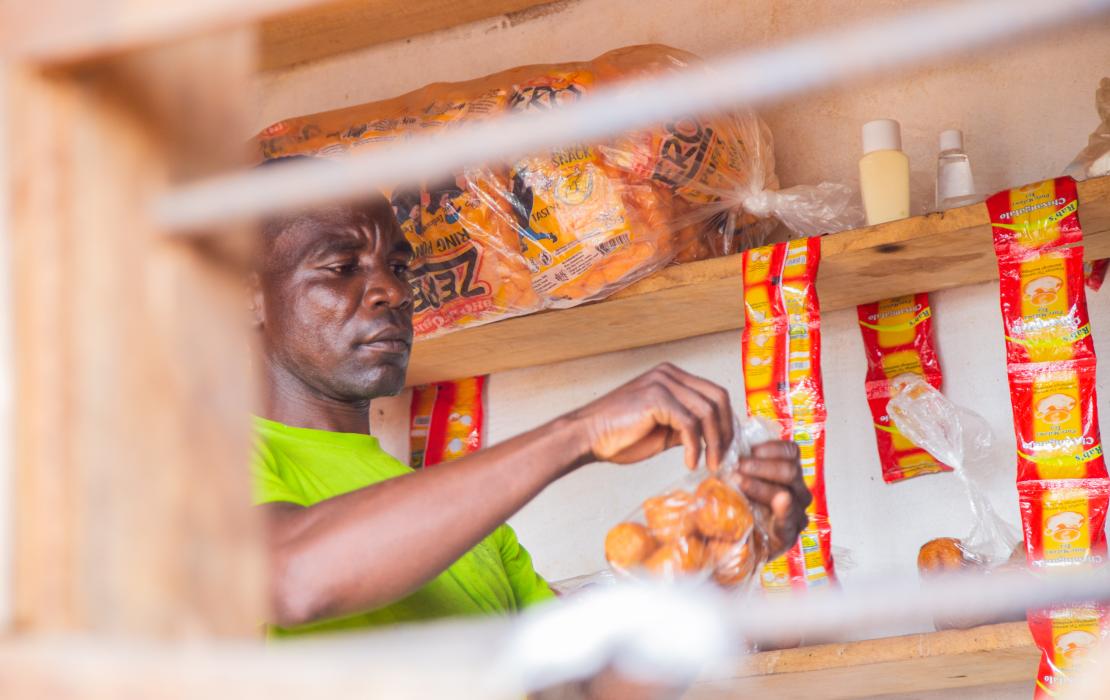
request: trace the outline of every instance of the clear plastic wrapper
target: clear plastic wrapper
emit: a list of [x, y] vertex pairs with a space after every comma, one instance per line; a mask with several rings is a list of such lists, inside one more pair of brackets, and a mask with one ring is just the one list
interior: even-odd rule
[[622, 576], [648, 576], [672, 580], [689, 577], [710, 578], [722, 587], [735, 588], [748, 582], [768, 554], [767, 538], [759, 516], [738, 487], [738, 465], [740, 458], [750, 455], [752, 446], [773, 439], [775, 431], [761, 420], [737, 421], [733, 443], [716, 471], [701, 467], [675, 483], [664, 492], [647, 499], [629, 516], [609, 530], [605, 540], [605, 557], [613, 571]]
[[[851, 189], [830, 183], [778, 191], [771, 133], [755, 113], [744, 109], [714, 115], [685, 117], [658, 127], [633, 131], [601, 143], [581, 143], [531, 154], [511, 162], [470, 168], [449, 178], [389, 192], [401, 225], [419, 256], [414, 270], [415, 328], [420, 337], [551, 307], [570, 306], [603, 297], [669, 263], [726, 254], [764, 243], [777, 218], [798, 234], [811, 235], [852, 227], [862, 219]], [[432, 85], [391, 100], [280, 121], [261, 132], [253, 141], [258, 160], [300, 155], [327, 157], [506, 114], [546, 110], [578, 100], [607, 85], [697, 66], [699, 58], [664, 46], [638, 46], [612, 51], [592, 61], [519, 67], [468, 82]]]
[[[986, 421], [976, 413], [954, 404], [922, 377], [915, 377], [900, 384], [888, 407], [891, 419], [905, 437], [951, 467], [963, 485], [974, 519], [971, 531], [963, 538], [939, 537], [923, 544], [918, 552], [917, 565], [922, 576], [957, 573], [989, 575], [992, 571], [1021, 569], [1026, 559], [1019, 535], [994, 509], [983, 490], [975, 482], [971, 471], [991, 464], [993, 436]], [[937, 629], [966, 628], [1007, 620], [965, 615], [959, 618], [938, 617], [933, 620]]]
[[942, 462], [951, 466], [963, 485], [975, 520], [971, 532], [963, 538], [940, 538], [929, 543], [921, 550], [919, 561], [925, 570], [945, 571], [971, 567], [991, 568], [1009, 563], [1020, 540], [1018, 534], [994, 509], [983, 490], [975, 483], [972, 472], [991, 463], [993, 437], [989, 426], [981, 416], [952, 402], [922, 377], [912, 377], [900, 384], [888, 407], [891, 419], [903, 435]]
[[1110, 174], [1110, 77], [1103, 77], [1095, 94], [1096, 109], [1101, 122], [1090, 136], [1088, 144], [1065, 170], [1065, 174], [1079, 180]]

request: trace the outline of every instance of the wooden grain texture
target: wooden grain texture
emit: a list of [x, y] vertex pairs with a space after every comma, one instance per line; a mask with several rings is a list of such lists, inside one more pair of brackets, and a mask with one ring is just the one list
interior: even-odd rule
[[700, 682], [685, 696], [690, 700], [704, 700], [729, 697], [771, 697], [784, 700], [855, 698], [1005, 684], [1023, 680], [1031, 683], [1036, 671], [1039, 655], [1024, 621], [959, 630], [846, 643], [830, 644], [756, 654], [743, 661], [732, 674]]
[[[75, 73], [13, 69], [10, 128], [14, 323], [16, 372], [14, 606], [16, 628], [23, 631], [74, 631], [146, 636], [212, 635], [255, 636], [266, 613], [262, 527], [251, 503], [249, 475], [251, 379], [243, 319], [228, 279], [209, 263], [208, 253], [157, 232], [147, 213], [151, 198], [165, 190], [172, 175], [171, 159], [187, 163], [189, 172], [228, 165], [238, 151], [225, 149], [217, 133], [197, 142], [205, 123], [235, 132], [234, 113], [247, 118], [246, 86], [253, 60], [252, 35], [240, 31], [167, 47], [144, 57], [140, 68], [126, 60]], [[189, 97], [189, 118], [169, 118], [154, 97], [161, 89]]]
[[[545, 364], [742, 328], [740, 255], [668, 267], [601, 302], [502, 321], [415, 343], [408, 382], [416, 384]], [[837, 310], [901, 294], [946, 289], [998, 279], [985, 204], [976, 205], [823, 237], [821, 266], [817, 284], [823, 310]], [[1110, 257], [1110, 176], [1079, 184], [1087, 259]]]
[[341, 0], [264, 22], [261, 29], [260, 69], [274, 70], [302, 62], [319, 59], [377, 44], [431, 32], [503, 14], [521, 11], [546, 2], [536, 0]]

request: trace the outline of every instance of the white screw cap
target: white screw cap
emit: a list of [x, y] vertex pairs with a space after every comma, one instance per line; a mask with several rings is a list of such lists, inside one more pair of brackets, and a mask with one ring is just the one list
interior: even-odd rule
[[901, 150], [901, 143], [900, 124], [896, 120], [888, 119], [882, 119], [866, 122], [862, 128], [862, 138], [864, 154], [882, 150]]
[[941, 151], [958, 150], [963, 150], [963, 135], [961, 130], [955, 129], [941, 131], [939, 138], [939, 147]]

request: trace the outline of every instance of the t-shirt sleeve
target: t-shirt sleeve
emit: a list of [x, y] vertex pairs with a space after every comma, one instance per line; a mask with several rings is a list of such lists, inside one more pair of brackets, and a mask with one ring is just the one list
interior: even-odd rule
[[521, 546], [515, 533], [509, 525], [503, 525], [495, 531], [504, 568], [514, 594], [517, 604], [520, 609], [554, 598], [555, 594], [544, 579], [534, 570], [531, 556], [523, 546]]
[[301, 496], [288, 486], [281, 476], [278, 462], [272, 450], [261, 440], [257, 440], [251, 461], [251, 468], [254, 505], [276, 502], [285, 502], [305, 505]]

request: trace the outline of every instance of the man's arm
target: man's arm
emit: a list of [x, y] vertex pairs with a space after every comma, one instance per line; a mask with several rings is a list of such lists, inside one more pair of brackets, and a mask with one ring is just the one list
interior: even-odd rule
[[[309, 507], [268, 503], [274, 622], [285, 627], [374, 609], [402, 598], [435, 577], [559, 477], [590, 461], [638, 462], [678, 444], [684, 445], [687, 466], [694, 468], [704, 448], [709, 465], [718, 465], [733, 436], [733, 419], [726, 390], [665, 364], [590, 404], [545, 425], [457, 461], [393, 479]], [[755, 498], [782, 516], [776, 524], [794, 531], [781, 535], [792, 540], [805, 523], [803, 508], [809, 493], [796, 491], [801, 475], [794, 459], [794, 472], [776, 468], [750, 477], [759, 488]], [[789, 483], [775, 480], [784, 475], [791, 479]]]

